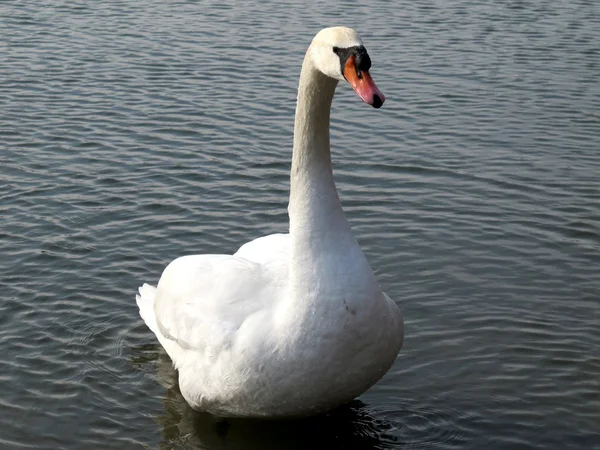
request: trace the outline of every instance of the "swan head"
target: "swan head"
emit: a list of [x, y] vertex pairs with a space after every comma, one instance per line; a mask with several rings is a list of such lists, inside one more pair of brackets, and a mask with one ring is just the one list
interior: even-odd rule
[[321, 30], [314, 38], [309, 49], [309, 54], [314, 65], [318, 70], [327, 76], [340, 81], [346, 80], [362, 100], [376, 108], [380, 108], [385, 100], [384, 96], [375, 84], [369, 72], [371, 65], [371, 60], [358, 34], [353, 29], [345, 27], [333, 27]]

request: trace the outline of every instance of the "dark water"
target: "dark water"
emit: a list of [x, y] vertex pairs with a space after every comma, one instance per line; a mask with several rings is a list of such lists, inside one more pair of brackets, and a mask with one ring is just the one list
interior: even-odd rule
[[[600, 449], [600, 4], [596, 1], [525, 0], [521, 1], [312, 2], [8, 1], [0, 4], [0, 448], [17, 448], [386, 449], [517, 448]], [[246, 240], [285, 229], [295, 90], [303, 52], [316, 31], [331, 24], [347, 24], [360, 30], [372, 57], [374, 77], [389, 100], [378, 112], [361, 103], [347, 86], [340, 86], [334, 105], [332, 131], [335, 170], [342, 199], [357, 236], [388, 294], [403, 308], [406, 320], [406, 343], [389, 375], [352, 405], [324, 417], [293, 423], [233, 422], [225, 426], [191, 410], [180, 397], [170, 363], [138, 315], [133, 296], [141, 282], [156, 282], [164, 265], [184, 253], [234, 252]]]

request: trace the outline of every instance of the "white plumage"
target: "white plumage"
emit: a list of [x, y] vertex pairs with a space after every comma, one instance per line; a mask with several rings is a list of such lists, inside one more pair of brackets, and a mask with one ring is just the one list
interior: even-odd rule
[[[257, 239], [244, 245], [233, 255], [196, 255], [177, 258], [165, 269], [156, 288], [145, 283], [140, 289], [137, 301], [141, 316], [160, 341], [179, 372], [180, 390], [192, 408], [226, 417], [296, 417], [320, 413], [351, 400], [374, 384], [392, 365], [403, 342], [403, 319], [399, 308], [383, 293], [344, 216], [333, 179], [329, 146], [329, 111], [337, 82], [344, 79], [343, 62], [334, 49], [362, 46], [359, 36], [351, 29], [338, 27], [323, 30], [315, 37], [305, 57], [300, 80], [295, 124], [289, 212], [291, 234], [275, 234]], [[363, 93], [379, 92], [374, 85], [362, 87]]]

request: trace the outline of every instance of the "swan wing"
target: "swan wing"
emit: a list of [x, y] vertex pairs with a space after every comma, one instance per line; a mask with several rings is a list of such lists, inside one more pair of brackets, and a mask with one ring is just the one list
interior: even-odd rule
[[208, 356], [217, 354], [233, 345], [238, 330], [253, 316], [271, 308], [280, 297], [281, 288], [286, 279], [281, 277], [276, 267], [269, 267], [242, 257], [229, 255], [194, 255], [181, 257], [173, 261], [164, 271], [157, 287], [154, 311], [159, 332], [166, 338], [177, 342], [180, 347], [204, 353]]

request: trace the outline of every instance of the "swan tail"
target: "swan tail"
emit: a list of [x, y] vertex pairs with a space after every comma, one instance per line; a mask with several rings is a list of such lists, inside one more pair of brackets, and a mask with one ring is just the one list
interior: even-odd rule
[[138, 306], [140, 315], [148, 327], [156, 334], [159, 332], [154, 311], [154, 303], [156, 291], [155, 287], [145, 283], [139, 289], [139, 293], [136, 297], [136, 302]]
[[144, 282], [143, 286], [139, 287], [139, 293], [136, 297], [136, 302], [138, 306], [140, 315], [150, 330], [154, 333], [165, 350], [172, 360], [174, 355], [176, 343], [163, 336], [158, 326], [154, 308], [156, 292], [157, 288]]

